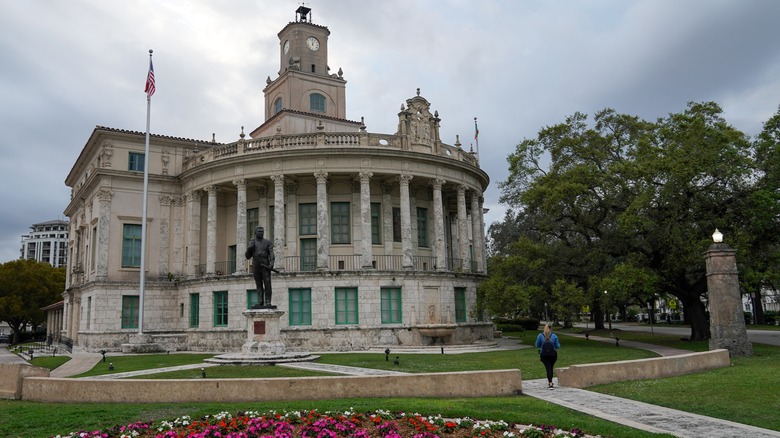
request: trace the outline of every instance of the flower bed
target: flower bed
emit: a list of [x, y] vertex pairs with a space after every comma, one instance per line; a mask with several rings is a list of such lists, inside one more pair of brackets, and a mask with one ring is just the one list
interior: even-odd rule
[[171, 421], [138, 422], [101, 431], [87, 431], [75, 432], [68, 435], [57, 435], [56, 438], [209, 438], [213, 437], [232, 438], [270, 437], [290, 438], [294, 437], [321, 438], [349, 437], [366, 438], [504, 437], [547, 438], [572, 438], [585, 437], [580, 430], [563, 431], [551, 426], [541, 426], [510, 424], [503, 421], [479, 421], [469, 418], [445, 419], [440, 416], [425, 416], [418, 414], [392, 413], [380, 410], [373, 413], [362, 413], [351, 411], [322, 413], [314, 411], [276, 413], [240, 412], [234, 416], [226, 412], [196, 420], [184, 416]]

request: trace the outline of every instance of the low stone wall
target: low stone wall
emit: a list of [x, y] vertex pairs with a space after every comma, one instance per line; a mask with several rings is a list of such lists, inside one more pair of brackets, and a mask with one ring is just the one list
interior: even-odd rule
[[656, 358], [588, 364], [574, 365], [569, 367], [556, 369], [559, 385], [564, 387], [583, 388], [601, 384], [623, 381], [660, 378], [680, 375], [728, 366], [730, 363], [728, 350], [719, 349], [711, 351]]
[[408, 374], [377, 376], [349, 376], [255, 379], [207, 379], [181, 380], [123, 379], [99, 380], [32, 377], [23, 379], [21, 393], [24, 400], [61, 403], [162, 403], [185, 402], [246, 402], [379, 397], [430, 397], [445, 398], [503, 396], [520, 394], [523, 389], [520, 370], [502, 370], [444, 373]]
[[0, 363], [0, 399], [21, 399], [22, 395], [23, 379], [27, 377], [48, 377], [50, 372], [45, 368], [37, 367], [26, 364], [14, 364]]

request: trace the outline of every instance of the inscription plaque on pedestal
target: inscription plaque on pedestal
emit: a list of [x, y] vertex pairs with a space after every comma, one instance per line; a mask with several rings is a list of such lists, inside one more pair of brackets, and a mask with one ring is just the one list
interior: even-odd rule
[[266, 332], [266, 322], [264, 321], [254, 321], [254, 334], [265, 334]]

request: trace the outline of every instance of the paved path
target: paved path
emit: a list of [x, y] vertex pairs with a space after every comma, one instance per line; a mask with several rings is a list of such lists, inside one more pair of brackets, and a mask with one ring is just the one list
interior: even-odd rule
[[[683, 437], [731, 438], [736, 437], [765, 438], [780, 438], [780, 432], [755, 427], [724, 420], [694, 414], [580, 389], [556, 387], [553, 391], [548, 389], [546, 379], [523, 380], [523, 394], [537, 398], [594, 416], [638, 429], [656, 433], [665, 433]], [[399, 372], [324, 364], [317, 362], [302, 362], [276, 365], [300, 369], [307, 369], [338, 374], [360, 375], [404, 374]], [[92, 368], [102, 357], [98, 354], [75, 354], [72, 360], [52, 372], [52, 377], [63, 377], [80, 374]], [[157, 369], [90, 377], [90, 379], [101, 379], [131, 377], [175, 370], [204, 368], [218, 365], [204, 363]], [[689, 353], [691, 351], [621, 340], [620, 346], [648, 349], [664, 356], [669, 356]], [[530, 348], [510, 339], [497, 339], [497, 343], [493, 349]], [[24, 360], [4, 350], [0, 354], [0, 362]], [[433, 349], [415, 349], [402, 353], [438, 353], [438, 347]], [[615, 343], [613, 338], [590, 336], [590, 341]], [[469, 352], [468, 348], [459, 348], [457, 353]], [[484, 351], [489, 350], [481, 346], [473, 351]], [[449, 355], [457, 352], [445, 350]]]

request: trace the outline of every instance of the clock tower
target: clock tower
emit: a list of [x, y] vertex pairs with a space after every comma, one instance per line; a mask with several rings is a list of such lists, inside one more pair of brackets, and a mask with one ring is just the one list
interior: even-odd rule
[[288, 23], [278, 34], [279, 41], [280, 65], [278, 76], [275, 80], [267, 79], [264, 91], [265, 103], [265, 122], [250, 134], [253, 139], [270, 135], [313, 132], [320, 126], [327, 132], [358, 131], [360, 123], [346, 120], [345, 81], [341, 69], [335, 74], [330, 73], [328, 63], [328, 39], [330, 32], [327, 27], [312, 23], [311, 8], [300, 6], [296, 11], [295, 21]]

